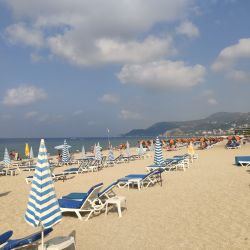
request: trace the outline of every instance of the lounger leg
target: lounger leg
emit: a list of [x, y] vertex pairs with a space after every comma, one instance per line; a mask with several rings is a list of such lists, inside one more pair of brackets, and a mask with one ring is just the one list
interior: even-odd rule
[[82, 219], [82, 217], [79, 211], [75, 211], [76, 214], [81, 221]]
[[118, 203], [117, 204], [117, 208], [119, 217], [122, 217], [121, 208], [121, 202], [120, 202]]
[[95, 210], [91, 210], [91, 211], [85, 220], [85, 221], [89, 221], [88, 220], [94, 211]]

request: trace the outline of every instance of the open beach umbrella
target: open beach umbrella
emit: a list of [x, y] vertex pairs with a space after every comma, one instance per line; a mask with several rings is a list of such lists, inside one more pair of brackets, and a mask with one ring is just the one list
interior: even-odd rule
[[155, 150], [154, 161], [155, 165], [159, 166], [164, 165], [164, 161], [163, 156], [161, 144], [159, 139], [157, 136], [155, 146]]
[[57, 199], [49, 165], [47, 152], [44, 141], [45, 140], [41, 139], [37, 163], [31, 186], [27, 207], [25, 215], [25, 219], [27, 223], [34, 227], [41, 227], [42, 235], [42, 248], [43, 246], [43, 229], [50, 228], [57, 223], [62, 219], [61, 211]]
[[97, 160], [101, 161], [102, 160], [102, 156], [101, 149], [99, 142], [98, 143], [95, 148], [95, 160]]
[[9, 167], [11, 164], [11, 162], [7, 148], [5, 148], [4, 156], [3, 163], [4, 161], [4, 166], [7, 167]]
[[69, 149], [67, 143], [65, 139], [64, 141], [64, 147], [62, 149], [62, 162], [64, 163], [68, 163], [70, 159]]
[[126, 147], [126, 156], [129, 157], [131, 156], [130, 151], [130, 145], [128, 141], [127, 140]]
[[83, 144], [82, 149], [82, 158], [85, 159], [86, 158], [86, 154], [85, 149]]
[[30, 150], [30, 159], [33, 159], [34, 158], [33, 149], [31, 145]]
[[28, 143], [26, 143], [25, 148], [25, 155], [28, 159], [30, 156], [30, 152]]
[[112, 149], [112, 145], [111, 144], [110, 149], [108, 155], [108, 161], [114, 161], [115, 157], [114, 159], [114, 154]]

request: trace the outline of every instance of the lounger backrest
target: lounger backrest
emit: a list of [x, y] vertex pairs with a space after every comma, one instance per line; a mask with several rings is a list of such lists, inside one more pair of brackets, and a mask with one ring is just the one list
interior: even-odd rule
[[85, 207], [89, 207], [91, 201], [92, 201], [97, 198], [98, 198], [98, 194], [102, 188], [103, 187], [103, 183], [100, 183], [96, 185], [92, 187], [91, 187], [87, 193], [87, 196], [82, 205], [81, 208], [82, 210]]
[[146, 175], [145, 175], [143, 179], [145, 180], [145, 179], [149, 178], [158, 173], [159, 173], [159, 170], [158, 169], [150, 172]]
[[82, 161], [79, 167], [79, 170], [84, 169], [87, 167], [88, 163], [88, 161]]
[[118, 181], [116, 181], [114, 182], [108, 186], [102, 191], [99, 193], [99, 197], [101, 197], [108, 193], [109, 192], [117, 185]]

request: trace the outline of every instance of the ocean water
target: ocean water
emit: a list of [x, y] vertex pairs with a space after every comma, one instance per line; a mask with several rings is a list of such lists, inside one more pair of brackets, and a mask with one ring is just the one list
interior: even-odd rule
[[[93, 137], [95, 138], [87, 137], [80, 137], [78, 138], [45, 138], [45, 142], [48, 152], [52, 155], [56, 155], [58, 150], [54, 149], [55, 146], [63, 144], [64, 140], [65, 139], [67, 140], [67, 144], [73, 147], [69, 150], [72, 152], [82, 151], [82, 146], [84, 145], [86, 151], [90, 151], [92, 146], [99, 142], [101, 147], [104, 149], [108, 148], [109, 142], [107, 137]], [[7, 139], [3, 138], [5, 139], [0, 139], [0, 160], [3, 160], [4, 151], [6, 147], [10, 153], [11, 150], [17, 150], [23, 159], [25, 148], [25, 143], [28, 143], [31, 148], [32, 145], [34, 156], [37, 157], [40, 142], [40, 138], [13, 138]], [[112, 146], [115, 147], [128, 141], [129, 141], [131, 147], [134, 147], [138, 145], [138, 141], [144, 139], [150, 140], [154, 138], [150, 137], [145, 138], [139, 137], [110, 137], [109, 139]]]

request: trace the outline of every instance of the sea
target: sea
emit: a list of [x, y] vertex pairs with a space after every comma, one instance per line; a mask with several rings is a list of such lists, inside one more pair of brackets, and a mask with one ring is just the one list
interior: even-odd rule
[[[155, 139], [152, 137], [109, 137], [111, 138], [103, 137], [75, 137], [73, 138], [44, 138], [47, 150], [50, 155], [55, 155], [58, 153], [54, 146], [62, 145], [66, 139], [67, 144], [71, 146], [70, 152], [81, 152], [83, 145], [86, 152], [90, 151], [93, 146], [99, 142], [101, 147], [104, 149], [108, 149], [109, 140], [112, 147], [116, 147], [120, 145], [120, 144], [124, 144], [128, 141], [131, 147], [138, 146], [138, 141], [142, 140], [148, 140]], [[38, 151], [40, 143], [40, 138], [0, 138], [0, 160], [3, 160], [4, 152], [5, 148], [7, 148], [9, 152], [13, 150], [18, 151], [20, 155], [23, 159], [25, 156], [25, 144], [28, 143], [30, 148], [32, 147], [35, 158], [38, 154]]]

